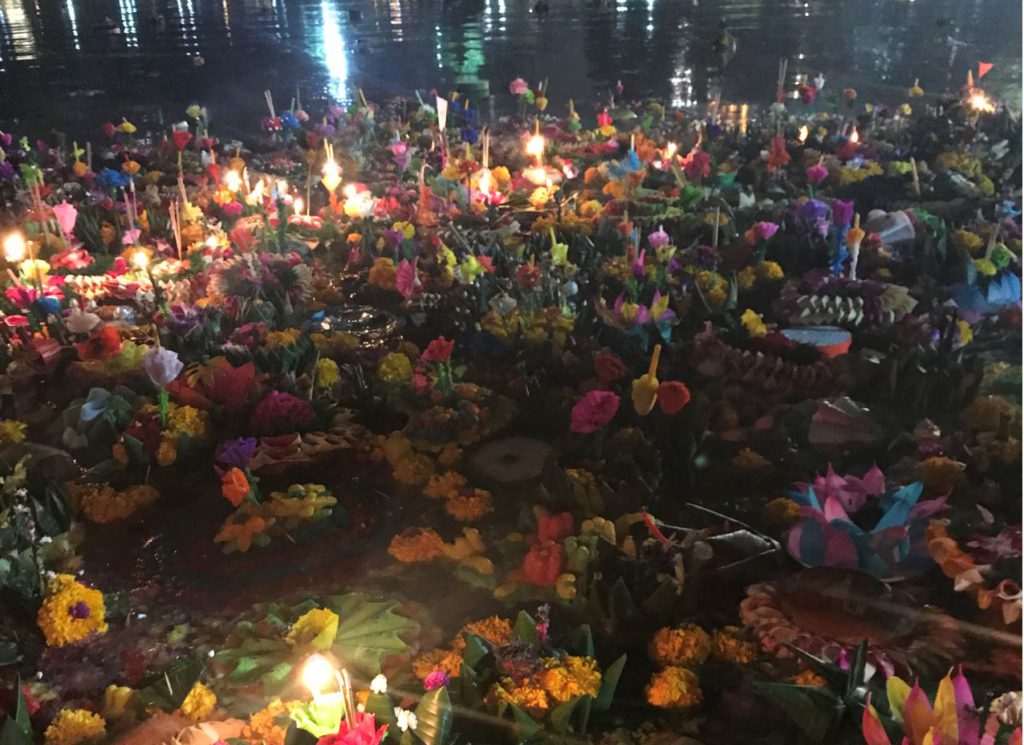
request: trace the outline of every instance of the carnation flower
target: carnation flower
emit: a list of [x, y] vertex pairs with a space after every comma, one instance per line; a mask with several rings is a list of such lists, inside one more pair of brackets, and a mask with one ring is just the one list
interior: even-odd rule
[[256, 406], [252, 416], [251, 423], [255, 430], [268, 434], [278, 434], [292, 432], [309, 427], [315, 423], [317, 418], [316, 413], [311, 404], [307, 401], [285, 392], [274, 390]]
[[607, 425], [618, 411], [621, 401], [618, 395], [609, 391], [589, 391], [572, 409], [570, 430], [579, 434], [591, 433], [601, 429]]
[[595, 374], [602, 385], [608, 385], [623, 378], [626, 374], [628, 370], [624, 362], [616, 355], [612, 353], [602, 352], [595, 354], [593, 362]]
[[448, 686], [450, 682], [450, 677], [444, 670], [434, 670], [426, 676], [423, 682], [424, 690], [429, 691]]
[[688, 388], [684, 383], [677, 381], [664, 381], [659, 384], [657, 395], [657, 402], [662, 412], [669, 416], [673, 416], [683, 409], [691, 400], [691, 394]]
[[454, 346], [454, 341], [446, 339], [445, 337], [440, 337], [431, 341], [421, 355], [421, 360], [432, 363], [442, 363], [450, 359]]

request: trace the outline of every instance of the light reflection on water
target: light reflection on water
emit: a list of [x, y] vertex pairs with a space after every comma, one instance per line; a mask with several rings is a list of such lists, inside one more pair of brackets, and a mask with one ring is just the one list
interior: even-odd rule
[[[550, 13], [542, 17], [530, 11], [535, 0], [67, 0], [56, 5], [42, 0], [0, 0], [0, 124], [19, 118], [32, 125], [49, 123], [65, 129], [123, 116], [146, 117], [160, 109], [167, 117], [180, 117], [182, 107], [197, 100], [208, 106], [220, 130], [249, 131], [265, 110], [261, 94], [267, 88], [286, 103], [298, 92], [307, 106], [326, 99], [350, 100], [361, 87], [371, 96], [410, 95], [414, 89], [461, 87], [473, 98], [504, 92], [508, 81], [519, 74], [532, 83], [548, 78], [554, 113], [572, 96], [586, 115], [621, 79], [629, 96], [660, 96], [678, 105], [693, 105], [717, 98], [765, 103], [772, 97], [778, 59], [789, 57], [789, 84], [824, 73], [829, 90], [855, 86], [862, 95], [897, 100], [916, 77], [929, 93], [955, 89], [978, 59], [997, 63], [986, 84], [1020, 102], [1020, 1], [1011, 0], [550, 0]], [[723, 20], [738, 41], [738, 52], [727, 64], [711, 49]]]

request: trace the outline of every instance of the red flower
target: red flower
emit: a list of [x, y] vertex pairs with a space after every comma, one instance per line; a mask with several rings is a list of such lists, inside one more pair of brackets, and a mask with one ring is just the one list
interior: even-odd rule
[[555, 585], [562, 572], [564, 553], [562, 545], [553, 541], [546, 541], [534, 545], [524, 558], [522, 569], [523, 574], [526, 580], [535, 585], [551, 587]]
[[251, 423], [254, 429], [262, 433], [271, 434], [276, 434], [299, 431], [312, 425], [317, 421], [316, 413], [311, 404], [307, 401], [291, 394], [274, 390], [257, 405], [252, 416]]
[[215, 402], [224, 406], [227, 411], [232, 412], [242, 409], [255, 385], [255, 368], [252, 362], [248, 362], [238, 367], [234, 367], [229, 364], [224, 365], [214, 373], [210, 388], [210, 398]]
[[334, 735], [326, 735], [318, 740], [317, 745], [380, 745], [387, 731], [387, 724], [376, 729], [375, 714], [356, 714], [358, 722], [354, 728], [348, 720], [343, 720], [340, 724], [338, 733]]
[[815, 101], [818, 93], [816, 86], [810, 85], [803, 85], [798, 87], [798, 93], [802, 101], [805, 105], [809, 105]]
[[102, 129], [107, 136], [111, 138], [115, 137], [118, 131], [116, 126], [111, 122], [107, 122], [102, 125]]
[[779, 135], [772, 138], [771, 142], [770, 153], [766, 162], [768, 171], [775, 171], [785, 167], [790, 162], [791, 158], [786, 148], [785, 136]]
[[711, 175], [711, 158], [709, 154], [702, 150], [694, 150], [684, 159], [683, 164], [684, 173], [689, 180], [698, 182], [703, 178]]
[[117, 329], [111, 325], [103, 325], [89, 339], [75, 345], [81, 360], [105, 359], [117, 355], [121, 350], [121, 338]]
[[597, 115], [597, 122], [599, 127], [606, 127], [611, 125], [613, 121], [612, 116], [608, 113], [607, 108]]
[[184, 149], [192, 139], [192, 134], [187, 131], [174, 131], [172, 134], [172, 139], [178, 151], [183, 151]]
[[539, 508], [536, 516], [537, 524], [537, 538], [539, 542], [560, 541], [574, 533], [574, 521], [571, 512], [564, 512], [553, 514], [548, 513]]
[[575, 433], [592, 433], [602, 428], [609, 423], [618, 411], [620, 404], [620, 397], [613, 392], [596, 390], [587, 392], [574, 407], [571, 414], [571, 431]]
[[421, 360], [426, 362], [439, 363], [447, 361], [451, 356], [454, 346], [454, 341], [448, 340], [443, 336], [431, 341], [421, 355]]
[[670, 416], [675, 415], [687, 405], [691, 399], [690, 391], [684, 383], [677, 381], [665, 381], [660, 383], [657, 395], [657, 401], [659, 406], [664, 413]]
[[521, 264], [516, 270], [515, 275], [516, 282], [523, 291], [531, 291], [540, 286], [542, 279], [540, 269], [534, 263]]
[[593, 360], [595, 373], [601, 384], [606, 386], [624, 377], [627, 372], [627, 368], [625, 364], [616, 354], [601, 352], [595, 355]]

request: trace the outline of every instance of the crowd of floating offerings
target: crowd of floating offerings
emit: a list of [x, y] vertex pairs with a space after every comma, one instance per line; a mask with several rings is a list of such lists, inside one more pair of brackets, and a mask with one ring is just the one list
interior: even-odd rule
[[930, 97], [915, 83], [897, 105], [865, 104], [851, 88], [831, 95], [820, 76], [759, 113], [715, 105], [706, 118], [616, 93], [590, 117], [549, 112], [546, 86], [508, 85], [519, 114], [487, 123], [463, 96], [334, 106], [316, 118], [295, 105], [278, 112], [269, 93], [260, 135], [248, 143], [219, 141], [200, 105], [167, 132], [111, 123], [88, 145], [3, 134], [3, 418], [0, 422], [0, 672], [3, 745], [94, 742], [370, 745], [377, 743], [532, 742], [1021, 743], [1021, 679], [1020, 120], [969, 78], [958, 95]]

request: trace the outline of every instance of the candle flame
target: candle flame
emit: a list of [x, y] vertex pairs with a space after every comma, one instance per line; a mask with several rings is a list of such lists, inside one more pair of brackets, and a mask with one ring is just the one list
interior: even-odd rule
[[545, 148], [545, 138], [538, 133], [531, 136], [527, 142], [525, 152], [535, 159], [536, 164], [539, 166], [542, 162], [542, 158]]
[[301, 674], [302, 683], [307, 687], [315, 698], [321, 694], [328, 687], [335, 676], [336, 671], [333, 665], [323, 656], [319, 654], [312, 654], [307, 659], [303, 666]]
[[798, 141], [802, 144], [806, 141], [809, 134], [809, 127], [805, 124], [800, 127], [798, 135]]
[[995, 106], [992, 100], [987, 96], [983, 90], [979, 89], [974, 89], [968, 100], [969, 107], [976, 113], [993, 113], [995, 110]]
[[490, 195], [492, 183], [492, 178], [490, 170], [485, 167], [481, 172], [478, 182], [478, 187], [480, 191], [485, 197], [489, 197]]
[[136, 268], [142, 270], [146, 269], [149, 263], [149, 256], [145, 251], [139, 250], [132, 255], [132, 262]]
[[293, 202], [293, 210], [296, 215], [300, 215], [302, 213], [304, 206], [304, 201], [302, 197], [296, 197]]
[[229, 170], [225, 175], [224, 182], [227, 189], [234, 193], [237, 193], [241, 187], [242, 181], [240, 174], [235, 170]]
[[859, 143], [860, 139], [858, 129], [854, 128], [848, 139], [851, 143], [855, 144]]
[[665, 157], [671, 160], [675, 156], [678, 149], [677, 143], [673, 142], [668, 142], [665, 149]]
[[341, 167], [334, 158], [333, 146], [329, 143], [325, 143], [325, 161], [322, 170], [323, 175], [321, 182], [328, 192], [332, 193], [337, 189], [341, 182]]
[[19, 232], [13, 232], [5, 237], [3, 241], [3, 249], [6, 260], [11, 263], [17, 263], [24, 259], [27, 252], [27, 246], [23, 235]]

